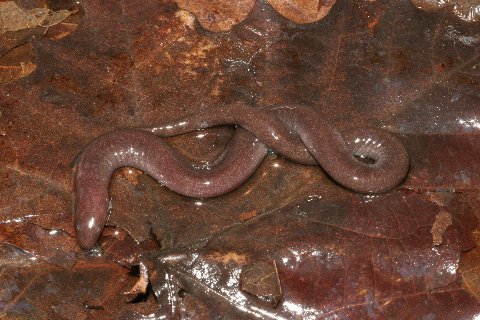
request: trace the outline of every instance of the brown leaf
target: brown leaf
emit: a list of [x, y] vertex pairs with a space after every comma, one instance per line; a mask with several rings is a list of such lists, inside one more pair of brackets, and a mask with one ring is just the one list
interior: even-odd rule
[[[462, 253], [459, 268], [462, 276], [463, 286], [480, 302], [480, 249], [478, 246], [473, 249]], [[478, 229], [475, 229], [473, 232], [477, 246], [480, 242], [480, 238], [478, 238]]]
[[[427, 134], [419, 135], [409, 135], [403, 140], [411, 157], [411, 169], [404, 185], [410, 188], [429, 189], [436, 188], [448, 190], [465, 189], [475, 189], [477, 184], [480, 183], [480, 164], [476, 160], [480, 153], [480, 135], [473, 133], [468, 135], [459, 135], [443, 134], [431, 135]], [[449, 174], [445, 174], [445, 170], [448, 170]], [[429, 154], [428, 158], [422, 155]]]
[[446, 230], [452, 223], [452, 217], [450, 213], [442, 210], [438, 213], [432, 226], [431, 232], [433, 239], [432, 241], [434, 246], [437, 246], [443, 243], [443, 236]]
[[20, 62], [20, 66], [0, 66], [0, 83], [6, 83], [14, 81], [29, 75], [36, 70], [36, 66], [33, 62], [28, 61], [26, 62]]
[[[218, 13], [218, 21], [239, 22], [227, 32], [210, 32], [192, 26], [192, 16], [181, 10], [173, 0], [128, 2], [84, 0], [80, 12], [51, 27], [9, 31], [0, 35], [1, 66], [17, 66], [29, 60], [38, 67], [30, 76], [0, 86], [0, 219], [2, 226], [0, 250], [0, 304], [5, 318], [48, 319], [79, 319], [208, 318], [223, 317], [232, 319], [276, 317], [291, 318], [414, 319], [418, 318], [471, 319], [480, 312], [478, 301], [478, 256], [477, 249], [480, 176], [478, 134], [480, 111], [478, 104], [478, 26], [440, 12], [425, 13], [406, 1], [337, 1], [325, 18], [301, 26], [281, 17], [265, 0], [248, 7]], [[147, 175], [115, 175], [111, 185], [112, 209], [108, 223], [119, 227], [106, 229], [97, 249], [88, 252], [78, 251], [72, 220], [72, 161], [94, 137], [117, 128], [162, 125], [211, 105], [226, 106], [239, 100], [254, 106], [302, 104], [321, 112], [332, 124], [344, 130], [366, 126], [382, 128], [402, 139], [411, 156], [410, 174], [400, 188], [387, 194], [365, 195], [352, 193], [338, 186], [318, 167], [295, 164], [271, 153], [249, 180], [231, 193], [211, 199], [194, 199], [180, 196], [163, 187]], [[216, 159], [232, 137], [233, 127], [218, 127], [167, 140], [184, 155], [200, 164]], [[259, 261], [276, 263], [282, 296], [276, 308], [242, 289], [242, 269]], [[156, 265], [147, 269], [156, 295], [148, 291], [126, 304], [123, 295], [139, 279], [129, 268], [149, 257]], [[443, 234], [443, 245], [432, 246], [432, 226], [441, 210], [451, 213], [452, 223]], [[26, 8], [48, 4], [51, 11], [72, 10], [75, 1], [42, 1], [17, 3]], [[204, 11], [197, 7], [199, 19], [215, 11], [214, 6]], [[232, 1], [218, 1], [216, 8], [230, 8]], [[23, 55], [10, 50], [28, 42]]]
[[76, 11], [61, 10], [57, 11], [52, 11], [48, 10], [46, 11], [43, 9], [40, 8], [36, 9], [32, 9], [31, 11], [35, 16], [37, 18], [38, 24], [41, 27], [47, 28], [53, 26], [62, 22], [63, 21], [72, 14], [76, 14]]
[[42, 15], [46, 15], [49, 9], [45, 9], [39, 8], [34, 10], [30, 12], [22, 9], [13, 1], [7, 1], [5, 2], [0, 2], [0, 34], [4, 33], [8, 31], [15, 31], [37, 27], [41, 21], [37, 16]]
[[416, 6], [417, 8], [427, 10], [437, 10], [442, 8], [446, 6], [449, 1], [450, 0], [444, 1], [439, 1], [421, 0], [411, 0], [412, 4]]
[[47, 31], [47, 37], [54, 40], [58, 40], [71, 34], [77, 27], [79, 23], [61, 23], [72, 15], [79, 11], [75, 9], [71, 11], [67, 10], [52, 11], [46, 8], [37, 8], [29, 10], [24, 10], [20, 8], [12, 1], [0, 2], [0, 83], [7, 83], [15, 81], [30, 75], [36, 70], [35, 55], [27, 39], [34, 35], [43, 35]]
[[192, 13], [196, 16], [199, 22], [205, 29], [215, 32], [229, 31], [234, 25], [239, 23], [245, 19], [255, 4], [255, 0], [242, 0], [228, 1], [216, 0], [212, 1], [208, 0], [175, 0], [180, 8]]
[[260, 299], [268, 302], [275, 308], [278, 304], [282, 296], [282, 292], [275, 261], [271, 262], [259, 261], [243, 267], [241, 277], [241, 289], [256, 296]]
[[10, 244], [22, 249], [33, 256], [34, 261], [36, 259], [64, 267], [70, 267], [74, 265], [76, 261], [76, 254], [79, 250], [74, 237], [65, 234], [60, 230], [53, 229], [49, 231], [29, 223], [21, 223], [22, 218], [18, 220], [0, 224], [0, 242]]
[[34, 62], [34, 55], [32, 46], [29, 44], [24, 44], [26, 45], [19, 46], [11, 50], [6, 54], [0, 57], [0, 83], [6, 83], [14, 81], [27, 76], [34, 72], [38, 66]]
[[49, 27], [61, 22], [75, 12], [73, 12], [66, 10], [52, 11], [47, 8], [36, 8], [28, 10], [21, 9], [14, 1], [7, 1], [5, 2], [0, 2], [0, 34], [10, 31], [16, 31], [38, 27]]
[[[160, 303], [167, 303], [167, 298], [172, 297], [170, 303], [173, 317], [186, 297], [195, 301], [193, 312], [203, 306], [209, 316], [220, 314], [230, 318], [238, 318], [245, 312], [258, 315], [267, 314], [272, 317], [294, 318], [307, 315], [334, 314], [343, 317], [361, 318], [371, 313], [381, 318], [424, 316], [433, 313], [447, 318], [456, 312], [470, 312], [476, 303], [455, 281], [461, 250], [459, 233], [450, 233], [442, 246], [432, 248], [430, 230], [425, 221], [432, 223], [438, 208], [425, 197], [414, 193], [409, 194], [394, 192], [386, 197], [362, 198], [352, 196], [350, 204], [324, 199], [314, 199], [289, 206], [236, 225], [227, 231], [210, 238], [207, 244], [186, 250], [159, 252], [152, 284]], [[454, 307], [454, 302], [445, 302], [445, 307], [429, 302], [431, 298], [448, 301], [448, 297], [457, 297], [466, 303], [465, 307]], [[282, 299], [276, 308], [266, 308], [261, 296], [272, 302], [278, 302], [279, 289], [278, 280], [281, 284]], [[233, 248], [241, 248], [245, 259], [211, 258], [232, 256]], [[408, 305], [423, 305], [419, 310], [402, 309], [404, 297], [408, 297]], [[272, 262], [262, 263], [258, 261], [275, 261], [278, 274]], [[263, 284], [262, 279], [272, 279]], [[180, 288], [184, 293], [177, 295]]]
[[132, 297], [133, 298], [139, 295], [140, 294], [146, 294], [147, 290], [147, 287], [149, 283], [149, 276], [147, 268], [143, 262], [140, 262], [139, 265], [140, 272], [139, 273], [139, 278], [132, 288], [128, 291], [123, 293], [128, 297]]
[[123, 292], [130, 283], [135, 281], [135, 277], [129, 274], [127, 270], [112, 262], [97, 258], [91, 260], [87, 263], [77, 264], [71, 269], [65, 269], [53, 267], [51, 265], [41, 264], [36, 268], [10, 268], [2, 267], [0, 271], [2, 278], [2, 288], [0, 318], [5, 319], [25, 318], [36, 319], [126, 319], [121, 314], [127, 315], [132, 312], [145, 312], [149, 309], [155, 308], [155, 302], [153, 298], [138, 304], [127, 304], [123, 302]]
[[160, 245], [153, 239], [148, 239], [141, 241], [135, 241], [125, 230], [118, 228], [106, 227], [103, 232], [100, 240], [99, 241], [100, 246], [104, 253], [112, 260], [128, 268], [139, 265], [141, 262], [141, 258], [144, 252], [154, 251], [159, 249]]
[[480, 20], [480, 1], [476, 0], [445, 0], [441, 1], [423, 0], [410, 0], [417, 8], [429, 11], [438, 11], [443, 8], [447, 8], [454, 14], [459, 18], [465, 21], [471, 22], [475, 22]]
[[240, 214], [239, 217], [240, 221], [243, 222], [244, 222], [248, 220], [257, 216], [257, 211], [255, 210], [250, 210], [252, 211], [245, 212]]
[[283, 16], [292, 21], [296, 23], [309, 23], [317, 21], [325, 17], [329, 12], [332, 6], [335, 4], [336, 0], [285, 0], [268, 0], [268, 3], [273, 7]]

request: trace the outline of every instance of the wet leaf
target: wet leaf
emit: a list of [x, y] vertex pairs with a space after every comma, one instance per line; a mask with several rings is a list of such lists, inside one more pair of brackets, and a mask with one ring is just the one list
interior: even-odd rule
[[19, 248], [24, 249], [28, 248], [27, 252], [37, 259], [64, 267], [72, 267], [76, 261], [76, 254], [79, 250], [75, 239], [59, 230], [53, 229], [49, 231], [29, 223], [14, 223], [5, 223], [0, 225], [0, 242], [14, 245]]
[[140, 272], [139, 278], [132, 288], [127, 292], [123, 293], [127, 296], [131, 296], [135, 297], [139, 294], [146, 294], [149, 282], [149, 277], [147, 268], [144, 264], [143, 262], [139, 262], [139, 266]]
[[480, 20], [480, 1], [476, 0], [433, 0], [410, 0], [414, 5], [420, 9], [427, 10], [437, 11], [443, 8], [447, 9], [461, 19], [470, 22], [475, 22]]
[[0, 34], [11, 31], [16, 31], [38, 27], [42, 27], [46, 28], [52, 26], [61, 22], [71, 15], [73, 12], [66, 10], [52, 11], [47, 8], [36, 8], [28, 10], [21, 9], [14, 1], [7, 1], [5, 2], [0, 2]]
[[[316, 198], [269, 213], [232, 228], [194, 249], [161, 253], [156, 260], [155, 272], [160, 273], [152, 279], [154, 289], [161, 303], [167, 305], [167, 297], [175, 296], [170, 307], [157, 316], [176, 315], [187, 295], [200, 300], [190, 312], [195, 312], [199, 304], [205, 306], [209, 317], [220, 314], [233, 318], [239, 317], [244, 312], [261, 318], [266, 316], [287, 318], [304, 317], [318, 318], [333, 315], [341, 317], [376, 317], [392, 318], [427, 317], [432, 313], [442, 318], [450, 318], [454, 313], [466, 314], [476, 308], [476, 302], [459, 286], [457, 271], [461, 248], [461, 238], [457, 231], [450, 232], [442, 246], [432, 246], [430, 231], [438, 207], [431, 206], [429, 211], [424, 205], [429, 203], [421, 194], [396, 192], [387, 196], [368, 199], [352, 196], [348, 202]], [[272, 281], [276, 279], [273, 264], [264, 262], [273, 260], [278, 268], [278, 277], [283, 293], [280, 303], [266, 307], [263, 301], [248, 293], [278, 296], [280, 292], [278, 286], [262, 288], [256, 277], [272, 275]], [[436, 301], [461, 298], [464, 304], [460, 307], [453, 304], [439, 305]], [[385, 207], [390, 208], [391, 217], [396, 223], [387, 223], [385, 213]], [[419, 310], [401, 309], [406, 305], [424, 305]], [[178, 290], [182, 290], [184, 297], [177, 295]], [[245, 282], [249, 277], [253, 282]]]
[[452, 223], [452, 218], [450, 214], [446, 211], [440, 211], [436, 218], [431, 230], [432, 235], [433, 239], [433, 245], [438, 245], [442, 244], [443, 240], [443, 235], [446, 230]]
[[0, 67], [0, 83], [6, 83], [14, 81], [27, 76], [36, 70], [37, 65], [33, 62], [34, 60], [34, 55], [32, 47], [30, 44], [25, 44], [11, 50], [0, 59], [1, 64]]
[[294, 22], [299, 23], [309, 23], [314, 22], [321, 19], [327, 15], [334, 4], [337, 0], [269, 0], [267, 1], [282, 15], [288, 19]]
[[44, 16], [48, 13], [48, 9], [43, 9], [39, 8], [34, 10], [30, 12], [22, 9], [13, 1], [0, 2], [0, 33], [4, 33], [8, 31], [15, 31], [32, 28], [39, 26], [42, 22], [42, 15]]
[[282, 296], [281, 285], [278, 276], [278, 272], [275, 261], [271, 262], [260, 261], [247, 266], [242, 269], [241, 281], [241, 289], [256, 296], [260, 299], [269, 302], [275, 308], [278, 304]]
[[0, 318], [11, 319], [23, 319], [27, 318], [42, 319], [120, 319], [119, 314], [127, 314], [133, 312], [144, 312], [149, 309], [156, 308], [154, 299], [138, 304], [124, 304], [123, 299], [123, 291], [135, 282], [135, 277], [117, 264], [96, 259], [87, 263], [79, 264], [70, 269], [57, 268], [50, 265], [41, 264], [34, 268], [23, 269], [2, 267], [0, 271], [2, 275], [2, 289], [0, 293]]
[[[278, 317], [319, 318], [451, 319], [472, 318], [479, 313], [479, 209], [480, 57], [477, 23], [464, 21], [442, 11], [421, 11], [409, 1], [336, 1], [321, 20], [317, 14], [334, 2], [323, 1], [291, 1], [275, 2], [289, 10], [279, 13], [274, 1], [146, 1], [133, 3], [83, 0], [79, 8], [73, 1], [15, 1], [24, 13], [36, 8], [48, 8], [49, 12], [79, 11], [53, 26], [10, 31], [0, 34], [0, 65], [6, 70], [0, 93], [0, 317], [11, 319], [78, 319], [213, 318], [220, 316], [233, 319]], [[403, 142], [411, 157], [410, 173], [399, 188], [386, 194], [364, 195], [343, 190], [318, 167], [295, 164], [271, 152], [249, 180], [231, 193], [210, 199], [195, 199], [176, 195], [145, 174], [127, 167], [115, 173], [111, 183], [112, 206], [108, 222], [98, 246], [87, 253], [77, 248], [72, 220], [72, 163], [84, 147], [98, 135], [118, 128], [154, 126], [168, 123], [212, 105], [226, 106], [239, 100], [256, 107], [283, 104], [304, 104], [320, 112], [342, 131], [371, 125], [391, 132]], [[167, 139], [179, 152], [200, 165], [217, 158], [231, 139], [234, 127], [218, 127]], [[141, 294], [124, 295], [138, 282], [140, 262], [147, 267], [150, 286], [143, 277]], [[58, 22], [61, 17], [50, 17], [37, 12], [44, 25]], [[22, 73], [22, 65], [35, 64], [35, 72]], [[443, 213], [451, 215], [450, 223]]]
[[53, 40], [59, 40], [71, 34], [78, 27], [78, 9], [64, 10], [53, 11], [47, 8], [35, 8], [27, 10], [21, 8], [13, 1], [0, 2], [0, 83], [6, 83], [18, 80], [28, 76], [36, 70], [35, 54], [29, 41], [36, 36], [46, 37]]
[[176, 2], [180, 8], [193, 13], [197, 18], [200, 24], [206, 29], [215, 32], [228, 31], [235, 25], [244, 20], [249, 13], [255, 3], [255, 0], [243, 0], [227, 1], [229, 2], [218, 0], [212, 1], [200, 0], [202, 1], [190, 0], [176, 0]]

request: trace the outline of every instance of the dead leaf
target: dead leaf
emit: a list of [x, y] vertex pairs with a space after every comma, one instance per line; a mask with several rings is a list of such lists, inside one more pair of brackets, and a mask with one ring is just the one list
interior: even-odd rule
[[434, 246], [437, 246], [443, 243], [443, 236], [446, 230], [452, 223], [452, 217], [450, 213], [444, 210], [441, 210], [436, 216], [435, 221], [433, 224], [430, 232], [431, 232], [433, 239], [432, 241]]
[[195, 19], [193, 15], [189, 12], [185, 10], [178, 10], [175, 14], [175, 15], [185, 26], [187, 28], [191, 30], [194, 30], [195, 23]]
[[0, 267], [0, 272], [2, 276], [2, 290], [0, 290], [0, 300], [2, 304], [0, 311], [0, 319], [14, 319], [20, 317], [27, 319], [127, 319], [128, 314], [137, 312], [148, 314], [155, 310], [156, 303], [153, 297], [141, 303], [135, 304], [128, 304], [123, 302], [123, 292], [126, 286], [136, 279], [126, 269], [106, 259], [90, 257], [89, 262], [77, 264], [71, 268], [60, 268], [47, 264], [39, 264], [37, 268]]
[[120, 169], [117, 173], [117, 174], [121, 175], [122, 178], [125, 179], [134, 186], [138, 186], [140, 182], [139, 181], [138, 177], [143, 174], [143, 172], [137, 169], [130, 167], [125, 167]]
[[7, 83], [12, 82], [27, 76], [34, 72], [38, 66], [33, 62], [35, 57], [32, 46], [29, 44], [24, 44], [15, 48], [11, 50], [6, 54], [0, 57], [0, 83]]
[[[337, 1], [326, 17], [314, 23], [298, 25], [282, 17], [265, 1], [257, 1], [245, 19], [227, 32], [217, 33], [189, 27], [178, 15], [179, 8], [173, 0], [146, 1], [139, 3], [82, 0], [84, 18], [72, 37], [49, 42], [43, 27], [5, 32], [0, 39], [1, 54], [37, 35], [31, 42], [34, 58], [3, 61], [0, 65], [18, 65], [29, 60], [37, 65], [35, 73], [25, 79], [0, 85], [0, 210], [2, 227], [0, 304], [5, 318], [48, 319], [135, 319], [156, 318], [205, 319], [222, 317], [230, 319], [258, 318], [423, 319], [473, 319], [480, 311], [475, 292], [480, 292], [472, 231], [478, 230], [480, 203], [480, 163], [478, 70], [480, 59], [476, 38], [478, 25], [460, 22], [450, 15], [421, 12], [408, 1]], [[371, 125], [392, 132], [403, 141], [412, 158], [409, 177], [399, 189], [382, 195], [359, 195], [339, 187], [318, 167], [295, 164], [280, 157], [268, 156], [248, 182], [226, 195], [210, 199], [193, 199], [175, 194], [144, 174], [135, 177], [136, 185], [118, 175], [112, 181], [112, 211], [108, 222], [120, 228], [107, 228], [97, 248], [90, 252], [77, 251], [72, 220], [72, 170], [69, 164], [90, 141], [101, 134], [118, 128], [163, 125], [210, 105], [226, 106], [238, 100], [255, 106], [302, 104], [320, 112], [333, 124], [344, 130]], [[231, 139], [233, 128], [220, 127], [167, 140], [183, 154], [201, 164], [218, 156]], [[243, 267], [256, 261], [275, 261], [283, 295], [276, 307], [241, 289]], [[155, 294], [125, 304], [123, 294], [139, 279], [126, 267], [138, 262], [143, 254], [156, 262], [149, 275]], [[441, 246], [432, 246], [431, 228], [441, 209], [453, 216]], [[63, 35], [74, 16], [48, 29], [47, 36]], [[68, 9], [73, 2], [42, 0], [35, 5], [52, 4], [51, 10]], [[10, 42], [4, 39], [17, 36], [26, 40]]]
[[7, 1], [5, 2], [0, 2], [0, 34], [4, 33], [8, 31], [15, 31], [32, 28], [39, 26], [39, 21], [35, 14], [39, 15], [42, 11], [44, 15], [49, 9], [37, 9], [32, 12], [27, 11], [22, 9], [13, 1]]
[[410, 0], [417, 8], [422, 9], [428, 11], [439, 11], [440, 9], [447, 8], [450, 12], [454, 14], [459, 18], [465, 21], [470, 22], [475, 22], [480, 20], [480, 0], [445, 0], [441, 1], [423, 0]]
[[139, 278], [132, 288], [128, 291], [123, 294], [132, 299], [129, 300], [131, 300], [140, 294], [145, 294], [147, 291], [147, 287], [149, 283], [149, 276], [147, 267], [143, 262], [139, 262]]
[[0, 224], [0, 242], [10, 244], [22, 249], [32, 255], [33, 259], [64, 267], [72, 267], [76, 262], [76, 253], [79, 251], [75, 239], [62, 231], [57, 229], [47, 230], [30, 223], [22, 223], [22, 219], [18, 219], [6, 223]]
[[447, 4], [450, 0], [442, 1], [421, 0], [411, 0], [412, 4], [416, 6], [417, 8], [425, 10], [433, 11], [438, 10], [446, 6]]
[[36, 8], [28, 10], [21, 9], [14, 1], [7, 1], [5, 2], [0, 2], [0, 34], [10, 31], [16, 31], [38, 27], [42, 27], [47, 28], [61, 22], [71, 15], [77, 11], [60, 10], [58, 11], [52, 11], [47, 8]]
[[247, 212], [242, 212], [239, 216], [240, 221], [243, 222], [244, 222], [257, 216], [258, 212], [256, 210], [252, 210]]
[[476, 267], [469, 270], [462, 272], [462, 279], [465, 286], [475, 297], [479, 302], [480, 300], [480, 267]]
[[319, 20], [325, 17], [329, 12], [332, 6], [335, 4], [336, 0], [272, 0], [268, 0], [268, 3], [273, 7], [283, 16], [292, 21], [296, 23], [311, 23]]
[[[478, 302], [480, 299], [480, 247], [477, 246], [471, 250], [462, 253], [460, 262], [459, 266], [459, 270], [461, 273], [463, 285], [470, 293], [474, 295]], [[473, 232], [473, 236], [477, 245], [480, 244], [479, 230], [475, 229]]]
[[36, 64], [29, 61], [25, 62], [20, 62], [20, 66], [0, 66], [0, 83], [6, 83], [14, 81], [29, 75], [36, 70]]
[[282, 296], [282, 292], [278, 272], [275, 261], [270, 262], [262, 261], [258, 261], [242, 267], [241, 282], [241, 289], [256, 296], [261, 300], [263, 300], [269, 303], [274, 307], [278, 305]]
[[215, 32], [222, 32], [230, 30], [235, 25], [239, 23], [245, 19], [255, 4], [255, 0], [242, 0], [228, 1], [216, 0], [212, 1], [208, 0], [176, 0], [176, 2], [180, 8], [194, 14], [197, 18], [200, 24], [206, 29]]
[[[186, 249], [160, 251], [154, 261], [156, 276], [151, 279], [159, 303], [170, 303], [171, 309], [162, 311], [158, 316], [176, 316], [182, 302], [182, 295], [191, 297], [196, 303], [184, 313], [201, 311], [211, 316], [221, 314], [226, 318], [238, 319], [245, 314], [267, 314], [273, 318], [298, 318], [310, 315], [330, 314], [354, 318], [363, 318], [372, 311], [379, 318], [413, 318], [434, 313], [445, 319], [457, 311], [466, 314], [475, 309], [476, 302], [457, 282], [457, 271], [461, 250], [459, 234], [452, 232], [441, 247], [432, 248], [430, 231], [425, 222], [433, 218], [438, 207], [425, 196], [412, 193], [395, 192], [383, 197], [361, 199], [354, 195], [349, 204], [325, 199], [312, 198], [308, 201], [302, 201], [260, 216], [241, 224], [235, 224], [226, 231], [209, 238], [209, 242]], [[249, 253], [246, 259], [217, 259], [211, 257], [235, 247]], [[467, 307], [455, 307], [455, 301], [446, 300], [442, 306], [429, 301], [454, 296], [466, 303]], [[402, 307], [406, 295], [409, 302], [423, 307], [413, 310]]]
[[35, 11], [31, 12], [36, 16], [38, 22], [38, 26], [46, 28], [53, 26], [63, 21], [68, 17], [71, 15], [76, 13], [78, 11], [61, 10], [57, 11], [53, 11], [49, 10], [45, 12], [44, 10], [40, 10], [36, 9], [39, 11]]

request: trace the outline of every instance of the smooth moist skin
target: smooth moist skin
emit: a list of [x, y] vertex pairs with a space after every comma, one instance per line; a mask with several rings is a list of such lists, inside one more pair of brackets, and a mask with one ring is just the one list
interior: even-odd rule
[[[224, 194], [236, 188], [252, 175], [270, 149], [293, 161], [305, 164], [319, 164], [333, 180], [351, 190], [366, 193], [375, 193], [387, 191], [398, 185], [404, 178], [408, 170], [409, 162], [407, 152], [397, 139], [385, 132], [375, 129], [357, 129], [341, 134], [314, 110], [303, 106], [285, 106], [266, 109], [256, 109], [243, 104], [236, 104], [222, 108], [209, 108], [169, 125], [145, 129], [123, 129], [107, 133], [97, 138], [85, 148], [76, 165], [75, 183], [76, 187], [74, 216], [79, 244], [84, 248], [91, 248], [96, 242], [106, 222], [109, 202], [109, 186], [112, 174], [117, 169], [125, 166], [134, 167], [143, 171], [171, 190], [187, 196], [205, 198]], [[208, 166], [199, 167], [178, 153], [162, 137], [177, 135], [218, 125], [237, 125], [234, 136], [218, 159]]]

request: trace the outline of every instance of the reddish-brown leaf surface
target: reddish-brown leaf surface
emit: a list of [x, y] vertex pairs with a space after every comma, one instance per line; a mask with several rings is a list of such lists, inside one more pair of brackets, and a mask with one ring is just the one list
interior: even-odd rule
[[[449, 10], [422, 11], [409, 1], [363, 1], [337, 0], [325, 17], [311, 24], [293, 17], [311, 18], [334, 1], [92, 1], [16, 0], [23, 10], [44, 7], [53, 11], [68, 10], [75, 13], [47, 30], [41, 27], [6, 32], [0, 36], [0, 319], [157, 319], [171, 318], [284, 319], [476, 319], [480, 313], [480, 264], [478, 217], [480, 202], [480, 24], [461, 20]], [[314, 107], [342, 130], [357, 126], [375, 126], [393, 133], [405, 144], [411, 158], [410, 172], [402, 185], [387, 194], [363, 195], [346, 191], [328, 178], [319, 167], [298, 165], [271, 153], [245, 184], [228, 194], [210, 199], [194, 199], [175, 194], [136, 169], [126, 168], [116, 171], [111, 184], [112, 209], [98, 248], [85, 253], [76, 244], [72, 218], [72, 162], [85, 145], [100, 134], [117, 128], [162, 125], [213, 104], [228, 105], [238, 100], [256, 106], [296, 103]], [[168, 139], [182, 154], [200, 163], [217, 158], [232, 136], [233, 128], [219, 127]], [[133, 298], [131, 290], [139, 279], [139, 263], [145, 265], [150, 283], [146, 293]]]

